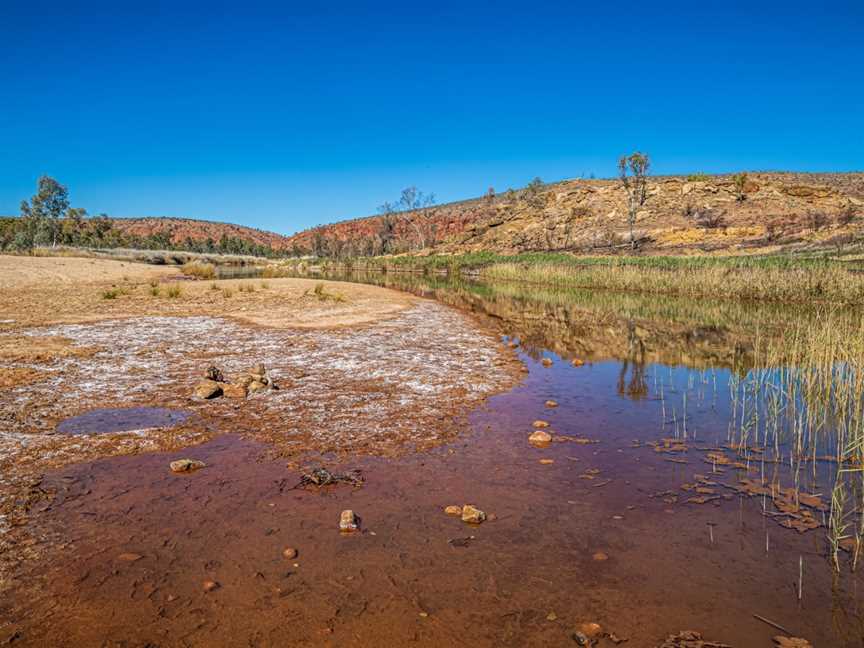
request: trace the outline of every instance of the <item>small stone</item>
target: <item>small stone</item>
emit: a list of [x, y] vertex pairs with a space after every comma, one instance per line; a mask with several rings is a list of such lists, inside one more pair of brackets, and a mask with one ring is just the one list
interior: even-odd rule
[[346, 532], [351, 532], [359, 529], [359, 519], [352, 510], [345, 510], [341, 513], [339, 526], [340, 530]]
[[450, 505], [445, 508], [444, 511], [447, 515], [461, 516], [462, 512], [462, 507], [457, 505]]
[[554, 621], [558, 619], [557, 614], [553, 611], [546, 616], [547, 621]]
[[191, 472], [207, 466], [204, 462], [198, 460], [186, 459], [181, 459], [170, 462], [170, 468], [172, 472], [178, 473]]
[[550, 433], [540, 430], [539, 430], [532, 433], [528, 438], [529, 443], [536, 445], [547, 445], [551, 442], [552, 438]]
[[605, 561], [609, 559], [609, 556], [605, 553], [601, 551], [599, 551], [594, 553], [592, 557], [594, 561]]
[[137, 553], [127, 552], [128, 553], [123, 553], [118, 556], [118, 560], [129, 562], [135, 562], [143, 558], [143, 556]]
[[283, 550], [283, 556], [287, 559], [291, 560], [296, 558], [298, 554], [298, 550], [292, 547], [288, 547]]
[[540, 464], [547, 465], [554, 464], [554, 460], [552, 459], [540, 459], [539, 462]]
[[239, 383], [224, 383], [220, 385], [224, 396], [228, 398], [237, 399], [245, 399], [248, 394], [246, 385]]
[[547, 358], [543, 358], [541, 362], [543, 366], [547, 368], [552, 366], [553, 362], [551, 359]]
[[205, 400], [216, 398], [222, 395], [222, 390], [218, 382], [211, 380], [203, 380], [196, 385], [194, 392], [194, 398]]
[[220, 585], [218, 582], [211, 580], [205, 580], [202, 585], [204, 592], [211, 592], [219, 589]]
[[534, 428], [545, 428], [549, 427], [550, 424], [546, 421], [540, 420], [535, 420], [532, 424]]
[[514, 349], [518, 347], [519, 346], [517, 342], [513, 341], [510, 341], [508, 344], [509, 348]]
[[585, 364], [583, 360], [579, 359], [574, 359], [570, 362], [573, 367], [580, 367], [584, 365]]
[[485, 521], [487, 517], [485, 513], [474, 506], [469, 504], [465, 504], [462, 509], [461, 519], [464, 522], [472, 524], [479, 524]]
[[423, 618], [426, 618], [430, 615], [426, 612], [419, 612], [419, 616]]
[[548, 408], [554, 408], [558, 406], [558, 403], [554, 400], [550, 400], [545, 401], [545, 406]]

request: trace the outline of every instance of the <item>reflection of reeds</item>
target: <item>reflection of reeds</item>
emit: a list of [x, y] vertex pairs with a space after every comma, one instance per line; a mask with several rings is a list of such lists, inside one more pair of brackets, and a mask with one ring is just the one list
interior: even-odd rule
[[836, 467], [832, 481], [830, 511], [827, 522], [833, 563], [839, 569], [838, 553], [842, 547], [853, 548], [853, 568], [857, 565], [858, 551], [864, 531], [861, 513], [864, 502], [864, 338], [864, 321], [826, 310], [818, 318], [792, 323], [784, 335], [759, 338], [755, 353], [762, 368], [751, 369], [742, 380], [731, 378], [732, 410], [736, 423], [730, 430], [730, 442], [739, 447], [755, 444], [773, 451], [775, 459], [788, 463], [794, 478], [796, 490], [809, 464], [811, 472], [815, 475], [817, 461], [826, 460]]

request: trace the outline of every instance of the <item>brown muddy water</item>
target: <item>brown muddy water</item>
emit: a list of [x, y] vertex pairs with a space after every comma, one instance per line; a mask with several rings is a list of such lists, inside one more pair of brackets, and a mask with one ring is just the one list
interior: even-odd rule
[[[29, 520], [45, 550], [17, 566], [9, 589], [0, 595], [0, 640], [18, 646], [577, 646], [587, 623], [603, 626], [594, 645], [655, 646], [684, 629], [699, 631], [707, 640], [738, 647], [773, 646], [776, 634], [803, 637], [818, 647], [864, 646], [864, 606], [861, 577], [844, 554], [839, 573], [831, 569], [824, 525], [832, 464], [816, 461], [795, 478], [786, 464], [761, 448], [728, 448], [738, 409], [733, 387], [754, 363], [754, 331], [791, 315], [773, 308], [470, 284], [423, 278], [350, 276], [408, 290], [470, 313], [517, 350], [528, 371], [523, 381], [461, 418], [438, 414], [451, 430], [427, 448], [385, 456], [351, 451], [279, 457], [268, 441], [279, 429], [258, 436], [242, 426], [233, 409], [207, 416], [208, 442], [182, 449], [76, 463], [46, 474], [39, 487], [55, 496], [35, 502]], [[334, 471], [362, 470], [364, 484], [296, 488], [303, 473], [321, 464]], [[793, 519], [773, 504], [794, 482], [805, 495], [808, 531], [782, 526]], [[482, 525], [470, 525], [444, 513], [445, 506], [468, 503], [491, 515]], [[208, 466], [191, 474], [171, 474], [167, 463], [180, 457], [203, 460]], [[343, 509], [353, 509], [362, 519], [362, 531], [340, 535], [337, 522]], [[537, 421], [547, 422], [554, 441], [541, 448], [527, 443]], [[365, 427], [375, 429], [375, 416], [400, 417], [399, 407], [358, 413]], [[740, 481], [764, 478], [778, 490], [754, 495]], [[391, 401], [403, 397], [390, 386], [384, 394]], [[317, 413], [316, 426], [327, 426], [326, 411]], [[276, 339], [267, 362], [275, 362]], [[464, 355], [465, 368], [478, 359]]]

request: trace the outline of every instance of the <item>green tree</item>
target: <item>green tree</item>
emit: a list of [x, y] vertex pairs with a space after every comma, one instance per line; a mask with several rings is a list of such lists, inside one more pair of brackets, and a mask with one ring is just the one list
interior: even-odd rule
[[21, 209], [22, 217], [28, 220], [28, 228], [33, 235], [33, 244], [49, 244], [56, 246], [60, 230], [60, 220], [69, 207], [68, 189], [49, 176], [41, 176], [37, 183], [37, 192], [31, 199], [29, 203], [22, 201]]

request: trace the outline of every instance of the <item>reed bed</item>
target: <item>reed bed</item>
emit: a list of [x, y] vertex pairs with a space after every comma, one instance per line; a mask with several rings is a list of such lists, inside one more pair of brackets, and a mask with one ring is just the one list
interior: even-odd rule
[[181, 267], [184, 274], [195, 277], [196, 279], [203, 280], [210, 280], [215, 279], [217, 275], [216, 268], [213, 264], [200, 261], [191, 261], [186, 263]]
[[680, 263], [672, 265], [608, 261], [602, 264], [520, 263], [516, 262], [494, 263], [480, 269], [481, 278], [493, 280], [517, 281], [594, 290], [609, 290], [676, 295], [691, 297], [713, 297], [780, 302], [823, 302], [857, 304], [864, 304], [864, 275], [851, 272], [843, 266], [833, 263], [816, 263], [794, 266], [763, 264]]

